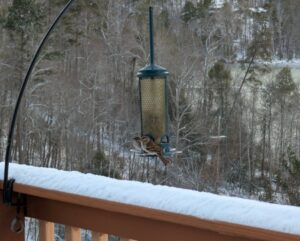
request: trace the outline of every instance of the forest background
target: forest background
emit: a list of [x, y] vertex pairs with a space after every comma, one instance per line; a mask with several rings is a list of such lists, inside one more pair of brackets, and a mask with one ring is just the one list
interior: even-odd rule
[[[137, 180], [180, 187], [296, 205], [300, 205], [300, 110], [299, 106], [300, 50], [300, 0], [229, 0], [225, 1], [201, 0], [196, 1], [174, 0], [77, 0], [49, 39], [32, 74], [18, 117], [14, 139], [12, 156], [15, 161], [25, 164], [94, 173], [122, 179]], [[50, 24], [67, 1], [63, 0], [0, 0], [0, 159], [4, 159], [9, 124], [20, 86], [34, 52]], [[183, 153], [174, 157], [172, 165], [166, 168], [157, 160], [140, 157], [131, 152], [132, 138], [140, 134], [140, 121], [137, 71], [149, 62], [147, 18], [150, 4], [154, 7], [156, 62], [167, 68], [170, 73], [168, 80], [168, 101], [170, 134], [172, 146]]]

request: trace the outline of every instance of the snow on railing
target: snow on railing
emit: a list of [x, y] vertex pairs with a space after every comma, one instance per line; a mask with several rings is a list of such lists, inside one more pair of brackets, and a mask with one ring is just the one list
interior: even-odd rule
[[[122, 237], [126, 237], [141, 241], [165, 240], [163, 241], [206, 240], [232, 240], [247, 241], [254, 240], [285, 241], [300, 240], [300, 228], [299, 224], [300, 208], [284, 205], [279, 205], [237, 198], [220, 196], [212, 194], [164, 186], [157, 186], [133, 181], [117, 180], [105, 177], [82, 173], [61, 171], [54, 169], [31, 167], [23, 165], [11, 164], [9, 175], [15, 179], [14, 192], [26, 195], [27, 203], [27, 211], [26, 216], [47, 221], [40, 221], [40, 241], [54, 241], [54, 223], [66, 224], [66, 241], [80, 241], [80, 228], [92, 230], [92, 241], [101, 241], [108, 240], [108, 234], [113, 234]], [[10, 222], [16, 214], [15, 208], [0, 205], [0, 237], [6, 234], [9, 238], [12, 234], [9, 230]], [[3, 163], [0, 163], [0, 180], [3, 179]], [[6, 240], [24, 240], [23, 238]], [[2, 187], [0, 182], [0, 192]]]

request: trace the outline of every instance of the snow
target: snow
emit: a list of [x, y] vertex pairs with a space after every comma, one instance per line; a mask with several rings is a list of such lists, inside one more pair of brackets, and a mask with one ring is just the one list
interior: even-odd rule
[[266, 13], [267, 11], [267, 10], [261, 7], [256, 7], [258, 8], [249, 8], [250, 11], [256, 13]]
[[227, 138], [227, 136], [221, 135], [219, 136], [211, 136], [208, 138], [213, 139], [222, 139]]
[[299, 68], [300, 66], [300, 59], [295, 59], [287, 60], [283, 59], [281, 60], [277, 59], [273, 59], [271, 63], [273, 66], [280, 67], [294, 67]]
[[[296, 58], [290, 60], [284, 59], [280, 59], [274, 58], [270, 61], [263, 61], [259, 60], [255, 61], [255, 63], [260, 64], [264, 64], [269, 65], [271, 66], [280, 68], [285, 67], [296, 68], [300, 68], [300, 59], [296, 59]], [[236, 60], [239, 61], [245, 60], [245, 58], [243, 54], [238, 52]]]
[[224, 6], [225, 2], [225, 0], [215, 0], [212, 6], [213, 8], [218, 9], [222, 8]]
[[[10, 163], [9, 177], [15, 178], [16, 182], [33, 186], [96, 198], [155, 209], [197, 217], [202, 219], [222, 221], [267, 229], [300, 235], [299, 216], [300, 218], [300, 208], [292, 206], [273, 204], [233, 197], [221, 196], [209, 193], [201, 192], [165, 186], [154, 185], [135, 181], [119, 180], [91, 174], [85, 174], [74, 171], [69, 172], [55, 169], [28, 166]], [[3, 179], [4, 162], [0, 162], [0, 179]]]

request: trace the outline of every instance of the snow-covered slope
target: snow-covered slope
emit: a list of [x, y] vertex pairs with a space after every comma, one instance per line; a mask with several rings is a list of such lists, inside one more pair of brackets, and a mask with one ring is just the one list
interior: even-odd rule
[[[10, 164], [10, 169], [9, 176], [15, 178], [16, 182], [33, 186], [87, 196], [102, 199], [172, 212], [182, 214], [189, 215], [209, 220], [216, 220], [269, 229], [289, 233], [300, 234], [300, 227], [299, 222], [300, 212], [300, 208], [291, 206], [272, 204], [256, 201], [232, 197], [222, 196], [201, 192], [165, 186], [157, 186], [150, 184], [133, 181], [120, 180], [89, 174], [85, 174], [77, 172], [69, 172], [46, 168], [41, 168], [15, 164]], [[3, 179], [4, 162], [0, 164], [0, 179]]]

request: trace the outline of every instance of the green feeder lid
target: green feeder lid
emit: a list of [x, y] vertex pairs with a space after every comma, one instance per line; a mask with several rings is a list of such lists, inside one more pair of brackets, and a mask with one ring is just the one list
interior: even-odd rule
[[139, 73], [138, 71], [137, 76], [141, 78], [150, 77], [156, 77], [154, 76], [164, 77], [168, 76], [169, 73], [168, 72], [166, 69], [158, 65], [152, 64], [150, 64], [139, 70]]

